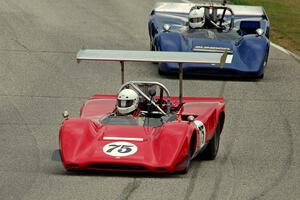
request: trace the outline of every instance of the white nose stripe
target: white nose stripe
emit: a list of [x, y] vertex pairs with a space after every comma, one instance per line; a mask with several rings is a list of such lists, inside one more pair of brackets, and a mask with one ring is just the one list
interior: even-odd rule
[[137, 138], [123, 137], [103, 137], [104, 140], [120, 140], [135, 141], [144, 141], [144, 139], [142, 138]]

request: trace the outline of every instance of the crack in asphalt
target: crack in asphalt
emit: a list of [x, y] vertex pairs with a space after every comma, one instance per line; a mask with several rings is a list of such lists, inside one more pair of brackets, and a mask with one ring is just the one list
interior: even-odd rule
[[[268, 185], [259, 193], [252, 198], [253, 200], [260, 199], [260, 198], [265, 196], [268, 193], [275, 187], [279, 185], [286, 175], [290, 170], [291, 169], [294, 151], [294, 149], [293, 144], [294, 146], [293, 137], [292, 128], [290, 123], [289, 123], [288, 119], [283, 111], [282, 112], [283, 109], [280, 103], [279, 103], [276, 105], [280, 108], [279, 111], [280, 115], [283, 116], [283, 126], [285, 127], [288, 138], [288, 146], [287, 144], [288, 150], [288, 154], [286, 158], [286, 164], [282, 168], [279, 174], [272, 183]], [[269, 96], [273, 96], [268, 91], [264, 91]]]
[[[222, 170], [225, 163], [229, 160], [230, 160], [234, 171], [234, 166], [230, 158], [229, 158], [233, 147], [234, 145], [235, 140], [231, 140], [233, 141], [228, 145], [227, 152], [226, 150], [224, 156], [220, 161], [220, 165], [217, 166], [219, 166], [217, 169], [215, 182], [214, 187], [214, 189], [210, 197], [209, 196], [209, 200], [213, 200], [217, 198], [217, 194], [220, 189], [220, 185], [223, 178], [224, 177], [223, 170]], [[227, 82], [228, 81], [224, 81], [222, 85], [220, 90], [219, 97], [223, 97], [224, 95], [225, 89]], [[235, 186], [235, 182], [233, 182], [233, 189]], [[226, 97], [226, 102], [227, 102], [231, 99], [227, 99]], [[231, 198], [234, 193], [232, 193], [230, 197]]]
[[137, 178], [134, 178], [132, 182], [128, 183], [124, 189], [123, 190], [119, 198], [117, 199], [120, 200], [128, 200], [132, 194], [141, 184], [141, 180], [137, 180]]
[[[13, 108], [16, 112], [16, 115], [19, 116], [20, 120], [24, 122], [24, 129], [27, 130], [28, 136], [26, 136], [32, 138], [32, 143], [30, 144], [25, 144], [28, 145], [32, 145], [35, 150], [36, 154], [32, 155], [30, 155], [36, 159], [34, 164], [35, 168], [36, 168], [33, 176], [34, 178], [30, 181], [31, 182], [25, 185], [27, 186], [22, 188], [24, 189], [18, 189], [12, 196], [11, 194], [11, 198], [18, 198], [23, 192], [23, 196], [25, 196], [25, 194], [29, 192], [33, 185], [35, 183], [39, 173], [41, 172], [41, 166], [40, 147], [39, 149], [37, 138], [33, 135], [33, 131], [22, 114], [22, 113], [18, 107], [11, 98], [9, 101]], [[15, 42], [20, 46], [25, 49], [26, 52], [31, 51], [25, 46], [27, 45], [22, 44], [18, 39], [17, 31], [11, 25], [10, 21], [4, 16], [1, 17], [1, 18], [7, 26], [5, 27], [7, 28], [14, 39], [11, 39]], [[22, 9], [16, 4], [11, 1], [5, 1], [6, 4], [11, 7], [17, 8], [20, 13], [24, 14]], [[9, 76], [10, 71], [8, 71], [7, 77], [9, 77], [12, 81], [14, 76]], [[15, 124], [11, 123], [7, 124], [12, 128], [12, 131], [14, 129], [13, 125]], [[6, 89], [2, 89], [6, 95], [8, 95], [8, 91]], [[23, 18], [26, 19], [26, 17]]]
[[13, 41], [26, 50], [26, 52], [30, 52], [30, 50], [27, 46], [22, 43], [17, 39], [12, 39]]
[[[214, 186], [214, 190], [210, 197], [209, 196], [209, 200], [213, 200], [217, 198], [217, 194], [220, 188], [220, 185], [222, 180], [224, 176], [223, 171], [222, 169], [225, 163], [229, 160], [230, 160], [229, 156], [230, 156], [232, 149], [234, 145], [234, 140], [227, 146], [229, 146], [227, 152], [225, 153], [223, 158], [221, 159], [219, 167], [217, 169], [217, 173], [216, 171], [217, 176], [216, 177]], [[233, 164], [232, 162], [232, 166], [234, 166]], [[235, 185], [235, 183], [232, 184]], [[232, 193], [231, 196], [233, 195]], [[231, 199], [230, 197], [229, 199]], [[234, 170], [234, 167], [233, 168]]]
[[[217, 169], [215, 182], [214, 187], [214, 189], [210, 197], [209, 196], [209, 200], [213, 200], [216, 199], [217, 195], [218, 192], [220, 188], [221, 180], [222, 180], [224, 176], [223, 171], [222, 169], [224, 165], [228, 160], [232, 150], [234, 142], [234, 139], [230, 144], [227, 151], [224, 155], [225, 155], [221, 160], [219, 167]], [[227, 82], [226, 80], [222, 85], [221, 88], [219, 95], [219, 97], [222, 97], [224, 95], [225, 89]], [[226, 99], [226, 103], [227, 102], [230, 100]]]
[[[195, 183], [197, 179], [199, 171], [198, 169], [199, 169], [201, 165], [200, 163], [195, 163], [194, 161], [193, 165], [194, 164], [195, 167], [190, 171], [192, 171], [191, 173], [191, 177], [188, 185], [187, 188], [184, 198], [184, 200], [189, 200], [192, 193], [195, 187]], [[195, 166], [195, 164], [196, 164], [198, 165]]]
[[[29, 126], [31, 125], [27, 123], [25, 119], [22, 115], [20, 110], [18, 108], [16, 104], [11, 100], [10, 101], [10, 102], [14, 109], [16, 110], [17, 114], [24, 123], [21, 125], [25, 126], [25, 129], [27, 129], [28, 135], [30, 137], [34, 140], [33, 141], [32, 147], [33, 145], [36, 149], [36, 157], [37, 161], [35, 162], [37, 170], [32, 174], [36, 175], [34, 176], [34, 180], [29, 184], [25, 187], [29, 187], [27, 189], [27, 193], [31, 189], [38, 176], [37, 173], [39, 174], [41, 170], [41, 166], [40, 165], [41, 161], [40, 154], [40, 150], [38, 146], [38, 143], [36, 137], [31, 133], [33, 132], [31, 128]], [[15, 129], [11, 126], [16, 125], [13, 123], [9, 123], [6, 125], [9, 125], [13, 130]], [[20, 195], [18, 194], [13, 194], [16, 195]], [[13, 198], [16, 196], [12, 196]], [[26, 191], [25, 192], [26, 194]]]
[[[213, 200], [217, 198], [217, 194], [220, 189], [221, 182], [224, 176], [223, 170], [223, 167], [227, 161], [231, 161], [231, 162], [233, 169], [233, 173], [235, 170], [235, 168], [233, 163], [231, 159], [230, 158], [231, 153], [235, 142], [235, 140], [231, 140], [230, 144], [226, 144], [227, 148], [225, 146], [225, 153], [223, 158], [221, 158], [220, 163], [218, 166], [216, 174], [217, 174], [215, 181], [214, 188], [214, 190], [209, 198], [209, 200]], [[231, 133], [235, 135], [237, 135], [235, 132], [237, 131], [232, 131]], [[232, 185], [233, 183], [233, 188], [235, 188], [235, 184], [234, 179]], [[230, 195], [230, 200], [234, 193], [234, 192]], [[228, 100], [227, 101], [228, 103]]]
[[[201, 165], [200, 163], [193, 163], [195, 167], [192, 169], [191, 176], [186, 192], [184, 198], [184, 200], [189, 200], [192, 193], [195, 187], [195, 184], [198, 177], [199, 171], [199, 169]], [[222, 170], [218, 169], [218, 174], [217, 179], [215, 182], [215, 189], [212, 195], [209, 199], [215, 199], [217, 191], [219, 190], [219, 185], [223, 177]], [[221, 86], [220, 92], [219, 93], [219, 97], [222, 97], [224, 94], [225, 89], [227, 81], [224, 81]], [[221, 163], [223, 165], [227, 160], [228, 159], [228, 155], [225, 160]], [[231, 145], [230, 145], [231, 147], [233, 146]], [[227, 154], [229, 155], [231, 153]], [[195, 165], [196, 164], [196, 166]]]
[[[288, 143], [289, 141], [288, 148], [288, 152], [289, 152], [286, 158], [286, 163], [275, 180], [269, 185], [264, 189], [257, 195], [252, 198], [254, 200], [260, 199], [260, 198], [265, 196], [268, 193], [275, 187], [279, 185], [286, 175], [290, 169], [292, 164], [292, 160], [294, 152], [293, 145], [293, 137], [292, 133], [291, 126], [286, 117], [284, 117], [284, 125], [287, 131], [288, 135]], [[280, 112], [282, 115], [284, 114], [280, 111]]]

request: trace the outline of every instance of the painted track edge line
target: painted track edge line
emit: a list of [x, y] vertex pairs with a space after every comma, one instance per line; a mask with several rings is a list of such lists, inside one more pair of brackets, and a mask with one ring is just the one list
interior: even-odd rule
[[288, 50], [283, 47], [272, 42], [270, 42], [271, 45], [277, 49], [287, 54], [292, 56], [293, 57], [297, 60], [300, 61], [300, 56], [297, 55]]
[[188, 0], [180, 0], [184, 3], [194, 3]]

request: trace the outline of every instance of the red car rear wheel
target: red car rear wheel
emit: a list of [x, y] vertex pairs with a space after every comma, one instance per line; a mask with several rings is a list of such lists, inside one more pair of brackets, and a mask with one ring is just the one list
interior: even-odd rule
[[217, 155], [219, 147], [220, 140], [221, 128], [221, 123], [219, 119], [219, 122], [218, 122], [214, 136], [209, 143], [204, 151], [203, 150], [202, 157], [206, 160], [214, 160]]

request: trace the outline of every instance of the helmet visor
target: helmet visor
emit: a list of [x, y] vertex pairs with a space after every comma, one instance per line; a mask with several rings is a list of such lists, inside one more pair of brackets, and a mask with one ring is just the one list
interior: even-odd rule
[[133, 105], [133, 100], [117, 100], [118, 106], [119, 107], [120, 107], [124, 108], [129, 107]]
[[204, 17], [196, 17], [194, 18], [190, 18], [190, 20], [188, 20], [192, 23], [196, 23], [201, 22], [204, 20]]

